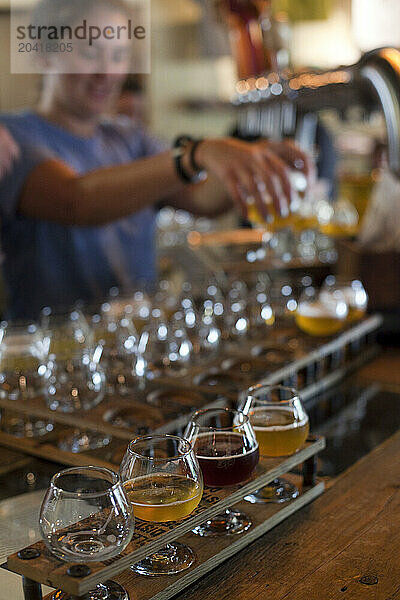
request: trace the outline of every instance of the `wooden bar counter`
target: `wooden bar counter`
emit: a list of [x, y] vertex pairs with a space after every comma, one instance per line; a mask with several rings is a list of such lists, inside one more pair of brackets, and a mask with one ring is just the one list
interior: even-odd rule
[[[400, 430], [335, 479], [327, 482], [327, 490], [319, 497], [184, 591], [176, 596], [176, 600], [331, 600], [347, 599], [400, 600], [400, 476]], [[400, 350], [388, 350], [352, 375], [354, 382], [377, 383], [384, 390], [400, 392]], [[21, 598], [19, 576], [4, 572], [0, 599]], [[131, 594], [130, 600], [140, 600], [140, 594]], [[124, 573], [122, 578], [131, 576]]]
[[[400, 430], [330, 483], [323, 495], [272, 530], [179, 596], [175, 600], [284, 600], [365, 600], [400, 600]], [[400, 351], [390, 349], [358, 372], [355, 378], [359, 381], [371, 381], [400, 390]]]
[[333, 485], [319, 498], [255, 542], [176, 598], [180, 600], [265, 600], [316, 600], [351, 599], [400, 600], [400, 431], [336, 479]]

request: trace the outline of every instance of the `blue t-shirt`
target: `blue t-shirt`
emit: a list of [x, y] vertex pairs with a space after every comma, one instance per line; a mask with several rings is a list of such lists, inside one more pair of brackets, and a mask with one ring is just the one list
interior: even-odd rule
[[24, 183], [31, 171], [42, 162], [55, 158], [63, 161], [80, 174], [103, 167], [125, 163], [161, 152], [162, 144], [123, 119], [101, 123], [92, 138], [79, 137], [31, 112], [17, 114], [1, 115], [0, 120], [11, 132], [21, 149], [21, 157], [11, 172], [0, 184], [1, 243], [4, 254], [4, 273], [9, 292], [8, 318], [35, 318], [44, 306], [68, 306], [80, 299], [88, 303], [101, 301], [113, 285], [127, 290], [136, 284], [152, 284], [156, 276], [155, 237], [155, 210], [150, 208], [103, 226], [80, 227], [76, 226], [65, 226], [51, 222], [27, 218], [18, 213], [18, 200]]

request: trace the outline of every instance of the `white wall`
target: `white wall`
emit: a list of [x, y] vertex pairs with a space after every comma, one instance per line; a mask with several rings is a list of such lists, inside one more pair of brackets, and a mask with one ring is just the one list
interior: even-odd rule
[[[321, 21], [298, 22], [292, 28], [291, 53], [294, 66], [315, 66], [321, 68], [333, 68], [339, 65], [347, 65], [356, 62], [360, 56], [360, 51], [355, 41], [352, 28], [351, 9], [351, 0], [335, 0], [334, 6], [328, 19]], [[377, 3], [378, 0], [370, 0]]]

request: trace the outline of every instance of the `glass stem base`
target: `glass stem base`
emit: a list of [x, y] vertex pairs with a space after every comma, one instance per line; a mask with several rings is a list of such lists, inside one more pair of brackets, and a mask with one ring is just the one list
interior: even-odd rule
[[[80, 596], [78, 600], [129, 600], [129, 595], [123, 587], [117, 583], [111, 580], [110, 580], [98, 585], [83, 596]], [[52, 596], [52, 600], [75, 600], [76, 596], [71, 596], [61, 590], [57, 590]]]
[[189, 568], [195, 562], [195, 553], [187, 546], [178, 542], [173, 542], [137, 563], [130, 567], [135, 573], [148, 576], [171, 575], [178, 573]]
[[255, 504], [278, 503], [283, 503], [291, 500], [299, 496], [299, 491], [297, 487], [284, 479], [277, 478], [266, 486], [249, 495], [245, 496], [244, 500], [251, 503]]
[[246, 531], [251, 527], [252, 523], [249, 517], [244, 513], [234, 509], [227, 509], [226, 511], [209, 520], [193, 529], [192, 532], [203, 537], [215, 537], [229, 535], [235, 535], [240, 534]]

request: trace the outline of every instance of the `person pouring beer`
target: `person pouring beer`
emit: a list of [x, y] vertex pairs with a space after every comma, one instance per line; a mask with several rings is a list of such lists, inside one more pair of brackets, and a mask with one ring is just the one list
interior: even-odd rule
[[[234, 206], [242, 216], [246, 216], [246, 198], [252, 195], [262, 215], [266, 216], [268, 210], [265, 198], [268, 193], [278, 214], [287, 209], [291, 192], [288, 171], [296, 166], [308, 173], [307, 157], [292, 143], [263, 141], [252, 144], [231, 138], [195, 139], [189, 136], [178, 136], [171, 149], [166, 149], [142, 128], [117, 119], [103, 119], [117, 99], [129, 68], [129, 47], [123, 39], [107, 45], [99, 40], [73, 59], [84, 62], [85, 72], [59, 73], [52, 62], [43, 77], [40, 99], [35, 109], [15, 114], [2, 114], [0, 122], [7, 127], [21, 150], [12, 170], [0, 183], [1, 240], [5, 256], [4, 271], [10, 298], [7, 316], [11, 318], [35, 318], [44, 305], [67, 306], [80, 299], [89, 303], [101, 301], [113, 285], [129, 290], [140, 281], [151, 285], [156, 277], [155, 230], [156, 209], [160, 202], [201, 215], [218, 215]], [[120, 0], [42, 0], [37, 10], [55, 25], [59, 19], [72, 24], [85, 20], [96, 23], [125, 22], [128, 8]], [[100, 53], [107, 67], [99, 72], [97, 61]], [[56, 62], [60, 57], [51, 55], [47, 60]], [[86, 68], [93, 61], [93, 69]]]

